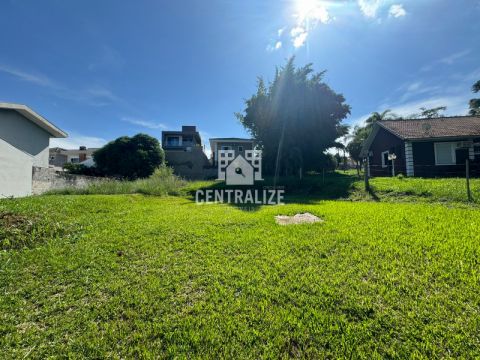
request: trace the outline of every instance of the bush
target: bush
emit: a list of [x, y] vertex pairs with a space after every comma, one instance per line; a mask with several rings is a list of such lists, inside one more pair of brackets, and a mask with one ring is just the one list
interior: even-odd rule
[[138, 134], [132, 137], [124, 136], [116, 139], [95, 152], [93, 155], [97, 169], [106, 176], [117, 177], [132, 180], [140, 178], [146, 178], [153, 174], [156, 168], [164, 163], [164, 153], [157, 139], [145, 134]]
[[95, 167], [88, 167], [82, 164], [80, 164], [66, 163], [63, 167], [64, 170], [71, 174], [81, 175], [88, 176], [97, 176], [95, 177], [105, 176]]

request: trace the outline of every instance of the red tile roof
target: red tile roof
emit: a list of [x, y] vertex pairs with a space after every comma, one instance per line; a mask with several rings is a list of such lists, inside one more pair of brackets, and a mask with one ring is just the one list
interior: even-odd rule
[[428, 119], [394, 120], [379, 121], [378, 124], [402, 139], [412, 139], [410, 140], [420, 139], [456, 137], [475, 137], [480, 136], [480, 117], [460, 116], [456, 117], [448, 117]]

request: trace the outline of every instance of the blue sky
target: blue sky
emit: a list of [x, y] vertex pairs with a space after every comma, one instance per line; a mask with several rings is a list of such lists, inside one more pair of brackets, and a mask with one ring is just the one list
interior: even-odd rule
[[239, 1], [235, 0], [161, 1], [147, 0], [127, 1], [3, 0], [0, 15], [0, 102], [25, 103], [69, 133], [70, 139], [52, 141], [52, 145], [75, 147], [79, 145], [98, 146], [119, 136], [145, 132], [159, 138], [163, 129], [177, 130], [182, 125], [197, 125], [205, 142], [210, 137], [247, 136], [233, 114], [245, 108], [243, 101], [255, 91], [257, 75], [271, 80], [276, 65], [282, 65], [288, 57], [295, 54], [297, 66], [312, 62], [316, 70], [327, 70], [326, 80], [336, 91], [344, 94], [353, 111], [346, 123], [357, 124], [370, 112], [390, 108], [401, 114], [413, 113], [421, 106], [448, 106], [448, 114], [465, 114], [472, 84], [480, 78], [480, 0], [363, 0], [327, 1], [305, 0]]

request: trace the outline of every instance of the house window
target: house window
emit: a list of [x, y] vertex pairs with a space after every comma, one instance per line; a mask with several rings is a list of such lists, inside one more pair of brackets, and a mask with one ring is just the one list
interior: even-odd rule
[[231, 150], [231, 147], [229, 146], [221, 146], [221, 150]]
[[434, 143], [435, 157], [435, 165], [456, 165], [456, 143], [450, 142], [444, 142], [442, 143]]
[[178, 136], [171, 136], [167, 137], [167, 146], [180, 146], [180, 137]]
[[480, 157], [480, 145], [474, 145], [474, 155], [479, 155]]
[[381, 153], [382, 168], [388, 167], [389, 163], [388, 157], [389, 153], [389, 151], [385, 151]]
[[239, 152], [243, 152], [243, 146], [239, 146], [238, 149]]
[[79, 163], [79, 161], [80, 163], [79, 158], [75, 157], [76, 158], [72, 158], [70, 159], [71, 163]]

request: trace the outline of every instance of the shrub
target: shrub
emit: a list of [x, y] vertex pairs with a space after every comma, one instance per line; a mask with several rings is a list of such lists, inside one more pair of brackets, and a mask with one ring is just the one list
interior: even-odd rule
[[88, 167], [82, 164], [80, 164], [66, 163], [63, 167], [64, 170], [71, 174], [90, 176], [105, 176], [95, 167]]
[[107, 176], [118, 177], [132, 180], [140, 178], [146, 178], [153, 174], [156, 168], [164, 163], [164, 153], [157, 139], [145, 134], [138, 134], [130, 138], [127, 136], [120, 137], [104, 146], [93, 154], [97, 169]]

